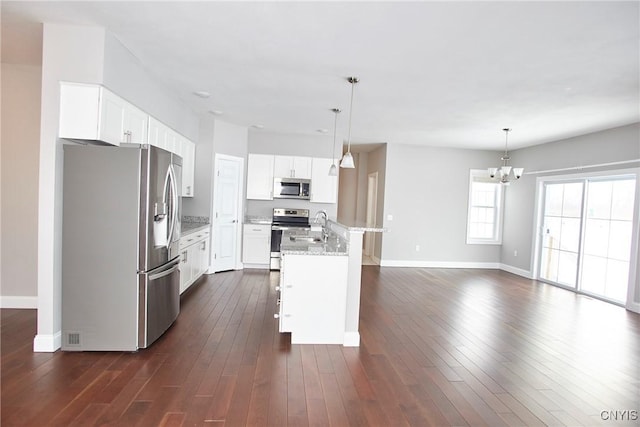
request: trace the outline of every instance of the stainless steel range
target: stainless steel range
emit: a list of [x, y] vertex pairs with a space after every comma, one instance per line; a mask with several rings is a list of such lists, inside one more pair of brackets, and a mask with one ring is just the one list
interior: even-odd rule
[[296, 209], [274, 208], [273, 210], [271, 240], [271, 247], [270, 270], [280, 270], [280, 248], [283, 230], [286, 230], [294, 228], [299, 229], [310, 229], [309, 220], [309, 209]]

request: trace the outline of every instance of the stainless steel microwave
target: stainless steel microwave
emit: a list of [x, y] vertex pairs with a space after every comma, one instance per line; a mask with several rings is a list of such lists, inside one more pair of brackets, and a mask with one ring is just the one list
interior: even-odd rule
[[310, 188], [311, 182], [309, 179], [291, 178], [274, 178], [274, 186], [273, 197], [276, 198], [304, 199], [309, 200], [310, 198]]

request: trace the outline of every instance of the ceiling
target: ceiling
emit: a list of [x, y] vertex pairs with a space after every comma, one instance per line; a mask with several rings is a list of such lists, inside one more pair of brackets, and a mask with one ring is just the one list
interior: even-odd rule
[[[108, 29], [165, 85], [197, 113], [222, 112], [219, 119], [244, 126], [261, 125], [264, 131], [310, 134], [333, 127], [333, 107], [343, 108], [338, 127], [342, 136], [346, 136], [351, 86], [345, 78], [356, 75], [361, 80], [355, 87], [352, 136], [353, 144], [398, 143], [500, 150], [504, 145], [503, 127], [511, 127], [510, 148], [534, 145], [640, 121], [640, 2], [518, 2], [338, 2], [155, 2], [141, 1], [119, 2], [14, 2], [2, 0], [2, 62], [38, 64], [42, 52], [41, 21], [96, 26]], [[194, 95], [195, 90], [212, 94], [207, 100]]]

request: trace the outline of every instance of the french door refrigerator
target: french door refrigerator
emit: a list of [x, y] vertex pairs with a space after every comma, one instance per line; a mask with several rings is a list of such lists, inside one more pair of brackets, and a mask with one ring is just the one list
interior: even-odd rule
[[167, 151], [151, 146], [139, 148], [120, 147], [64, 145], [62, 270], [62, 349], [72, 351], [135, 351], [149, 346], [171, 326], [179, 314], [179, 249], [181, 202], [180, 198], [182, 159]]

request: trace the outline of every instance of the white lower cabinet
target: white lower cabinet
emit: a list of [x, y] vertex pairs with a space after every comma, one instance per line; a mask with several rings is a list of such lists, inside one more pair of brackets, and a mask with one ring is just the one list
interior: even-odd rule
[[243, 227], [243, 239], [242, 260], [246, 267], [257, 267], [268, 268], [270, 261], [271, 229], [271, 225], [263, 224], [245, 224]]
[[348, 263], [348, 256], [335, 256], [283, 254], [281, 262], [279, 293], [279, 310], [276, 314], [279, 320], [279, 332], [291, 332], [291, 344], [344, 344]]
[[210, 229], [208, 228], [203, 230], [198, 231], [184, 235], [180, 240], [180, 254], [181, 258], [180, 267], [180, 291], [181, 295], [185, 291], [199, 278], [209, 269], [209, 261]]

